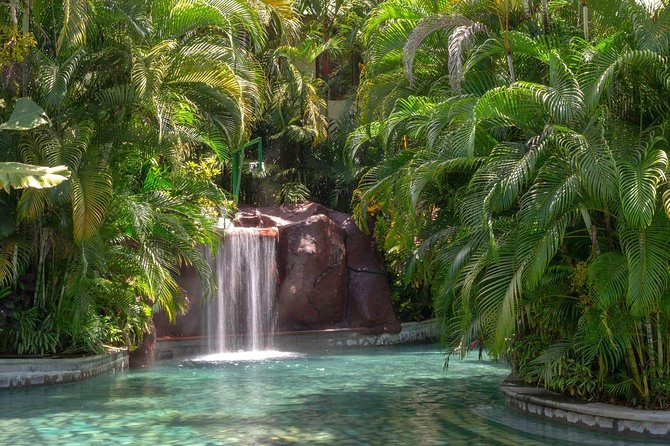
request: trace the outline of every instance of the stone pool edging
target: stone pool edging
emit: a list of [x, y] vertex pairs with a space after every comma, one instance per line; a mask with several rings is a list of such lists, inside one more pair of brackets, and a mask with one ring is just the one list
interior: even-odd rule
[[523, 383], [508, 377], [501, 386], [501, 390], [504, 395], [506, 407], [519, 412], [570, 425], [613, 434], [661, 439], [670, 439], [670, 411], [656, 410], [644, 410], [596, 402], [587, 402], [574, 399], [542, 388], [528, 387]]
[[[301, 349], [332, 348], [363, 347], [423, 343], [436, 341], [439, 337], [440, 327], [437, 319], [431, 319], [426, 321], [401, 323], [401, 332], [375, 335], [362, 334], [353, 329], [340, 329], [316, 330], [297, 332], [280, 332], [274, 335], [275, 348], [282, 350]], [[156, 340], [154, 357], [156, 361], [182, 358], [202, 354], [207, 351], [207, 337], [175, 338], [160, 338]]]
[[6, 389], [57, 384], [64, 384], [83, 380], [99, 376], [103, 374], [121, 372], [128, 369], [128, 353], [124, 351], [113, 351], [105, 354], [78, 358], [6, 358], [0, 359], [0, 389]]

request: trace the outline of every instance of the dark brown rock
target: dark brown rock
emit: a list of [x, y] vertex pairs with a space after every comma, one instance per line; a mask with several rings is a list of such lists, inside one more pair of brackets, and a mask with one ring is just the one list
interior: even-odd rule
[[331, 328], [343, 323], [348, 290], [345, 254], [344, 234], [340, 227], [323, 214], [315, 214], [302, 221], [289, 224], [279, 227], [278, 264], [280, 283], [278, 297], [278, 324], [280, 330], [291, 330]]
[[401, 328], [400, 322], [396, 317], [391, 303], [389, 286], [386, 274], [354, 271], [350, 269], [348, 281], [349, 289], [349, 300], [347, 320], [350, 326], [365, 334], [378, 334], [386, 332], [395, 333], [399, 332]]
[[257, 209], [249, 207], [240, 207], [239, 212], [235, 215], [234, 222], [235, 226], [246, 227], [262, 227], [262, 215]]
[[[325, 328], [348, 327], [369, 333], [396, 332], [400, 330], [400, 324], [392, 308], [389, 285], [382, 255], [377, 251], [373, 238], [362, 232], [348, 214], [331, 210], [319, 204], [309, 202], [296, 205], [287, 205], [259, 208], [261, 226], [279, 226], [278, 265], [280, 282], [278, 305], [280, 330], [318, 329]], [[245, 208], [243, 212], [248, 215], [252, 213], [252, 209]], [[332, 256], [336, 252], [344, 251], [345, 255]], [[256, 220], [246, 219], [249, 224], [256, 224]], [[341, 239], [344, 245], [343, 249], [338, 248]], [[345, 272], [342, 265], [334, 265], [343, 260]], [[345, 290], [341, 290], [344, 276]]]
[[184, 314], [176, 316], [174, 322], [170, 321], [166, 313], [162, 310], [153, 317], [155, 325], [157, 337], [187, 337], [204, 335], [202, 308], [202, 288], [199, 276], [193, 267], [182, 267], [180, 275], [180, 284], [184, 290], [188, 301], [188, 311]]
[[140, 346], [129, 353], [129, 368], [142, 368], [152, 365], [154, 358], [154, 350], [156, 339], [156, 330], [152, 321], [150, 321], [148, 331], [144, 333], [143, 340]]
[[265, 227], [270, 227], [274, 226], [279, 227], [285, 226], [294, 223], [298, 223], [306, 220], [310, 217], [316, 215], [328, 215], [331, 211], [324, 206], [316, 203], [307, 202], [302, 204], [277, 206], [260, 208], [257, 209], [261, 214], [262, 225]]
[[351, 218], [348, 218], [342, 222], [342, 228], [346, 235], [347, 261], [347, 266], [354, 271], [367, 271], [386, 275], [383, 257], [377, 250], [373, 239], [359, 229]]
[[377, 250], [373, 239], [358, 228], [351, 217], [343, 218], [339, 215], [334, 217], [341, 221], [341, 226], [346, 235], [347, 264], [348, 272], [349, 296], [347, 320], [350, 326], [368, 334], [377, 334], [385, 332], [395, 333], [400, 331], [400, 321], [396, 318], [391, 302], [390, 289], [382, 255]]
[[[278, 287], [277, 304], [279, 330], [313, 330], [335, 328], [350, 328], [369, 334], [399, 331], [400, 327], [391, 303], [390, 289], [382, 255], [376, 249], [373, 239], [359, 229], [349, 215], [334, 211], [315, 203], [258, 208], [242, 207], [235, 219], [236, 225], [269, 229], [260, 235], [275, 236], [278, 229], [277, 256]], [[198, 277], [194, 270], [187, 268], [182, 271], [181, 283], [190, 301], [188, 314], [177, 317], [176, 324], [171, 324], [162, 312], [154, 318], [157, 336], [204, 336], [203, 317], [201, 310], [201, 289]]]

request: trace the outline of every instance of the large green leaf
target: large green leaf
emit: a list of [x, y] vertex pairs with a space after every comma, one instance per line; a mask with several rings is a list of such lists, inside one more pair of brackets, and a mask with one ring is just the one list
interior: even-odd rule
[[17, 100], [15, 107], [8, 121], [0, 125], [0, 131], [5, 130], [16, 130], [23, 131], [32, 129], [42, 125], [49, 124], [50, 122], [46, 114], [42, 108], [29, 98], [24, 97]]
[[609, 309], [618, 303], [626, 294], [628, 288], [629, 266], [627, 259], [622, 253], [615, 251], [610, 251], [597, 256], [589, 266], [588, 275], [589, 284], [594, 293], [595, 302], [600, 309]]
[[621, 226], [619, 231], [622, 248], [628, 262], [628, 283], [627, 298], [634, 318], [644, 315], [659, 308], [660, 303], [668, 289], [668, 266], [670, 259], [670, 236], [670, 223], [663, 214], [657, 213], [654, 217], [650, 226], [645, 228]]
[[72, 206], [73, 229], [75, 241], [80, 242], [97, 233], [105, 217], [108, 204], [111, 197], [112, 178], [103, 164], [95, 166], [90, 166], [86, 169], [80, 169], [72, 179], [71, 184], [70, 195]]
[[91, 16], [91, 5], [89, 0], [64, 0], [62, 5], [63, 13], [62, 27], [58, 35], [56, 43], [56, 51], [59, 55], [63, 49], [81, 47], [86, 43], [87, 29]]
[[65, 166], [47, 167], [33, 165], [14, 162], [0, 162], [0, 186], [8, 192], [10, 188], [18, 189], [28, 187], [41, 189], [55, 186], [66, 180], [70, 177], [70, 172]]
[[645, 154], [640, 154], [636, 163], [621, 163], [619, 168], [621, 203], [624, 217], [631, 226], [642, 228], [647, 227], [651, 224], [656, 208], [656, 198], [658, 185], [664, 180], [668, 164], [667, 153], [662, 150], [652, 150]]

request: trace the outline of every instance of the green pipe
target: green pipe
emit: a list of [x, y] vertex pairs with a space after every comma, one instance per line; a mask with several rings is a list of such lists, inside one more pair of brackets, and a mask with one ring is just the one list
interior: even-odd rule
[[258, 137], [239, 147], [232, 152], [232, 188], [234, 203], [237, 204], [238, 202], [241, 185], [242, 170], [244, 157], [244, 150], [251, 146], [256, 145], [258, 150], [258, 164], [257, 169], [260, 173], [262, 169], [262, 139]]

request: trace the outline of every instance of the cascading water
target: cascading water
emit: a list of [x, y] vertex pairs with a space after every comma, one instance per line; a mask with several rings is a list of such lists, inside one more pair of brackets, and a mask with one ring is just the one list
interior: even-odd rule
[[227, 230], [225, 239], [212, 265], [216, 276], [217, 290], [210, 303], [206, 316], [210, 353], [232, 352], [241, 350], [250, 351], [272, 350], [272, 336], [268, 335], [275, 331], [276, 262], [275, 257], [276, 230], [249, 228], [233, 228]]

